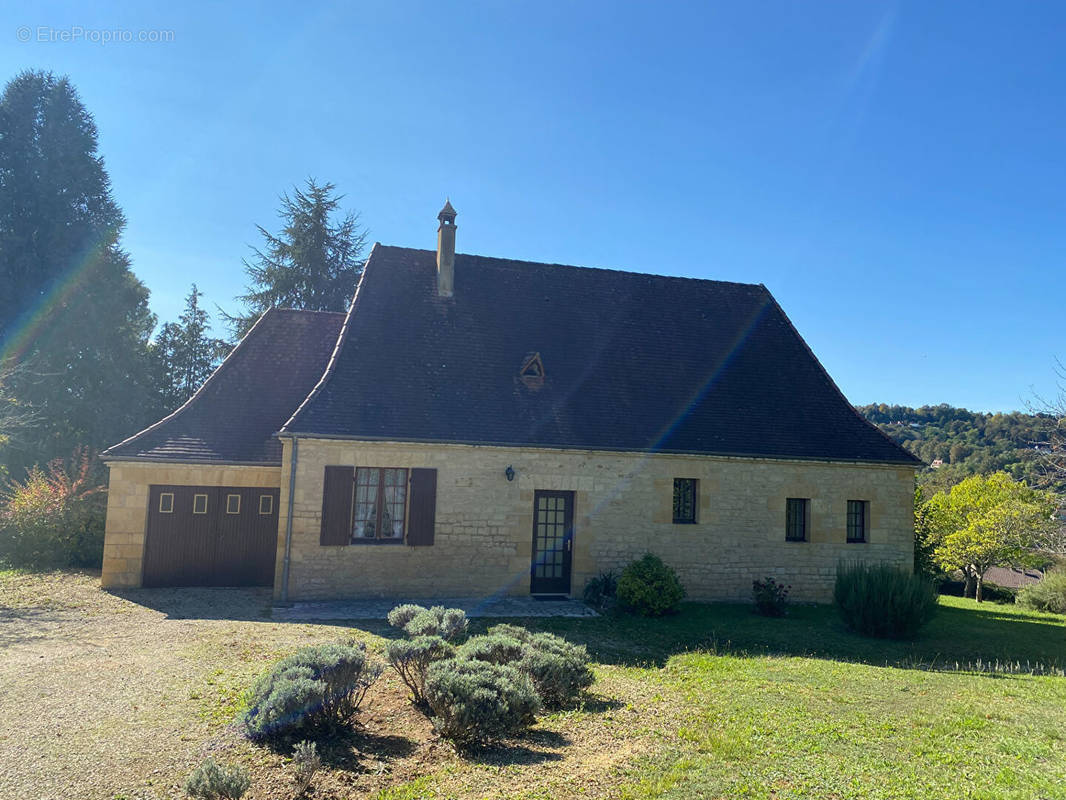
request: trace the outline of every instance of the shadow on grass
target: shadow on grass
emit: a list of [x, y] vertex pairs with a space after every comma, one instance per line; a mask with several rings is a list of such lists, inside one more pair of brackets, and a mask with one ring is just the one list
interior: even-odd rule
[[319, 752], [324, 764], [332, 768], [353, 772], [363, 772], [367, 770], [364, 762], [368, 756], [377, 761], [386, 761], [410, 756], [419, 747], [417, 742], [405, 736], [375, 734], [355, 726], [350, 730], [319, 742]]
[[653, 619], [618, 614], [594, 619], [552, 619], [523, 621], [528, 627], [553, 632], [575, 642], [586, 644], [594, 662], [624, 666], [662, 667], [672, 655], [694, 651], [710, 651], [723, 655], [747, 656], [772, 655], [821, 658], [838, 661], [921, 669], [957, 663], [962, 667], [979, 662], [1027, 662], [1045, 667], [1066, 668], [1066, 633], [1061, 616], [1026, 614], [999, 607], [963, 607], [942, 604], [934, 620], [912, 641], [872, 639], [849, 632], [832, 606], [794, 605], [786, 618], [767, 618], [753, 614], [750, 605], [689, 603], [675, 616]]
[[[318, 755], [326, 767], [356, 773], [368, 772], [367, 760], [380, 762], [408, 757], [418, 749], [418, 742], [406, 736], [374, 733], [357, 726], [309, 738], [316, 743]], [[262, 740], [257, 740], [257, 744], [279, 754], [291, 756], [298, 738], [281, 737]]]
[[503, 742], [465, 748], [461, 751], [465, 759], [480, 764], [495, 766], [528, 765], [562, 760], [563, 756], [558, 750], [568, 746], [572, 741], [566, 736], [557, 732], [541, 730], [531, 730], [518, 738]]

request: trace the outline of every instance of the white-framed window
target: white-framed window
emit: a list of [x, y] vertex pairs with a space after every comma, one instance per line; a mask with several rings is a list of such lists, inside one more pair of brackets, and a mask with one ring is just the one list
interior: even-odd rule
[[208, 510], [208, 494], [194, 494], [193, 499], [193, 514], [206, 514]]
[[405, 533], [408, 470], [404, 468], [370, 468], [358, 467], [355, 474], [355, 498], [353, 518], [352, 541], [357, 542], [373, 540], [402, 541]]
[[160, 493], [159, 502], [159, 512], [167, 514], [172, 513], [174, 508], [174, 494], [169, 492]]
[[226, 501], [226, 513], [232, 515], [236, 515], [240, 513], [240, 504], [241, 498], [240, 494], [227, 494]]
[[265, 494], [260, 496], [259, 501], [259, 515], [269, 515], [273, 513], [273, 495]]

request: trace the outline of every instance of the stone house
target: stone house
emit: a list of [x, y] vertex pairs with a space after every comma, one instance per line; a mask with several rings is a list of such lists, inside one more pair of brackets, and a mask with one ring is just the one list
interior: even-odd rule
[[840, 559], [911, 564], [913, 477], [919, 462], [862, 418], [846, 400], [765, 287], [455, 254], [455, 211], [448, 203], [440, 213], [437, 252], [375, 245], [347, 314], [272, 309], [264, 315], [199, 391], [172, 415], [106, 451], [110, 480], [103, 577], [104, 586], [273, 585], [276, 600], [372, 596], [420, 598], [493, 594], [579, 595], [588, 578], [653, 551], [679, 572], [691, 598], [748, 598], [752, 579], [772, 574], [792, 584], [796, 599], [827, 600]]

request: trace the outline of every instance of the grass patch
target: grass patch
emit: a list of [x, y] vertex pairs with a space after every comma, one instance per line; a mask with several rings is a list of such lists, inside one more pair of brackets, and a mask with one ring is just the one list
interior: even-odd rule
[[611, 795], [629, 798], [743, 797], [747, 798], [872, 797], [1066, 798], [1066, 678], [1023, 674], [1007, 675], [988, 666], [997, 662], [1060, 671], [1066, 666], [1066, 617], [943, 597], [943, 609], [913, 642], [868, 639], [847, 631], [831, 606], [794, 606], [785, 620], [756, 616], [748, 606], [688, 604], [674, 617], [654, 621], [624, 616], [587, 620], [543, 620], [537, 626], [587, 644], [601, 670], [670, 700], [670, 714], [659, 715], [639, 700], [641, 719], [619, 718], [621, 738], [643, 738], [653, 743], [652, 750], [623, 767]]
[[1066, 616], [1029, 611], [1016, 606], [1003, 606], [944, 596], [939, 613], [912, 641], [896, 641], [865, 638], [847, 630], [832, 606], [792, 605], [787, 618], [768, 618], [753, 614], [749, 604], [684, 604], [679, 615], [657, 620], [620, 615], [593, 619], [550, 619], [525, 622], [531, 627], [548, 630], [587, 645], [595, 662], [625, 666], [663, 666], [672, 655], [699, 650], [748, 656], [769, 655], [790, 655], [883, 666], [941, 666], [1013, 661], [1066, 669]]
[[[866, 639], [847, 631], [832, 607], [793, 605], [784, 620], [756, 616], [749, 605], [685, 604], [677, 615], [656, 619], [614, 617], [515, 621], [589, 647], [597, 680], [581, 704], [545, 715], [523, 736], [459, 756], [411, 706], [400, 680], [386, 673], [370, 692], [351, 735], [322, 746], [324, 765], [313, 795], [321, 800], [368, 796], [388, 800], [587, 797], [660, 798], [1058, 798], [1066, 799], [1066, 677], [1024, 674], [1034, 668], [1066, 668], [1066, 617], [951, 597], [913, 642]], [[23, 796], [95, 797], [136, 786], [129, 796], [155, 796], [157, 787], [175, 786], [210, 746], [251, 769], [256, 797], [291, 797], [288, 756], [255, 747], [228, 724], [241, 710], [244, 691], [265, 667], [302, 646], [356, 635], [377, 655], [396, 632], [382, 623], [316, 624], [275, 622], [260, 615], [263, 592], [215, 590], [138, 590], [121, 594], [101, 592], [92, 573], [45, 574], [2, 573], [0, 592], [11, 648], [5, 676], [13, 723], [0, 731], [0, 745]], [[39, 763], [26, 764], [17, 748], [28, 724], [43, 744]], [[54, 741], [48, 738], [51, 718], [85, 720]], [[499, 621], [474, 620], [471, 634]], [[86, 771], [85, 752], [100, 769]], [[115, 657], [132, 666], [118, 672]]]

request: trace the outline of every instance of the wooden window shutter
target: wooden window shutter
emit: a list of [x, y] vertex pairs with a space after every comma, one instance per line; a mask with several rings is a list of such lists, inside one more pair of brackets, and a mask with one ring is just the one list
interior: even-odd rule
[[429, 546], [434, 544], [434, 537], [437, 475], [437, 469], [412, 469], [410, 484], [410, 503], [407, 544], [411, 546]]
[[326, 466], [324, 476], [323, 500], [320, 539], [320, 546], [349, 545], [351, 541], [351, 526], [354, 485], [354, 466]]

